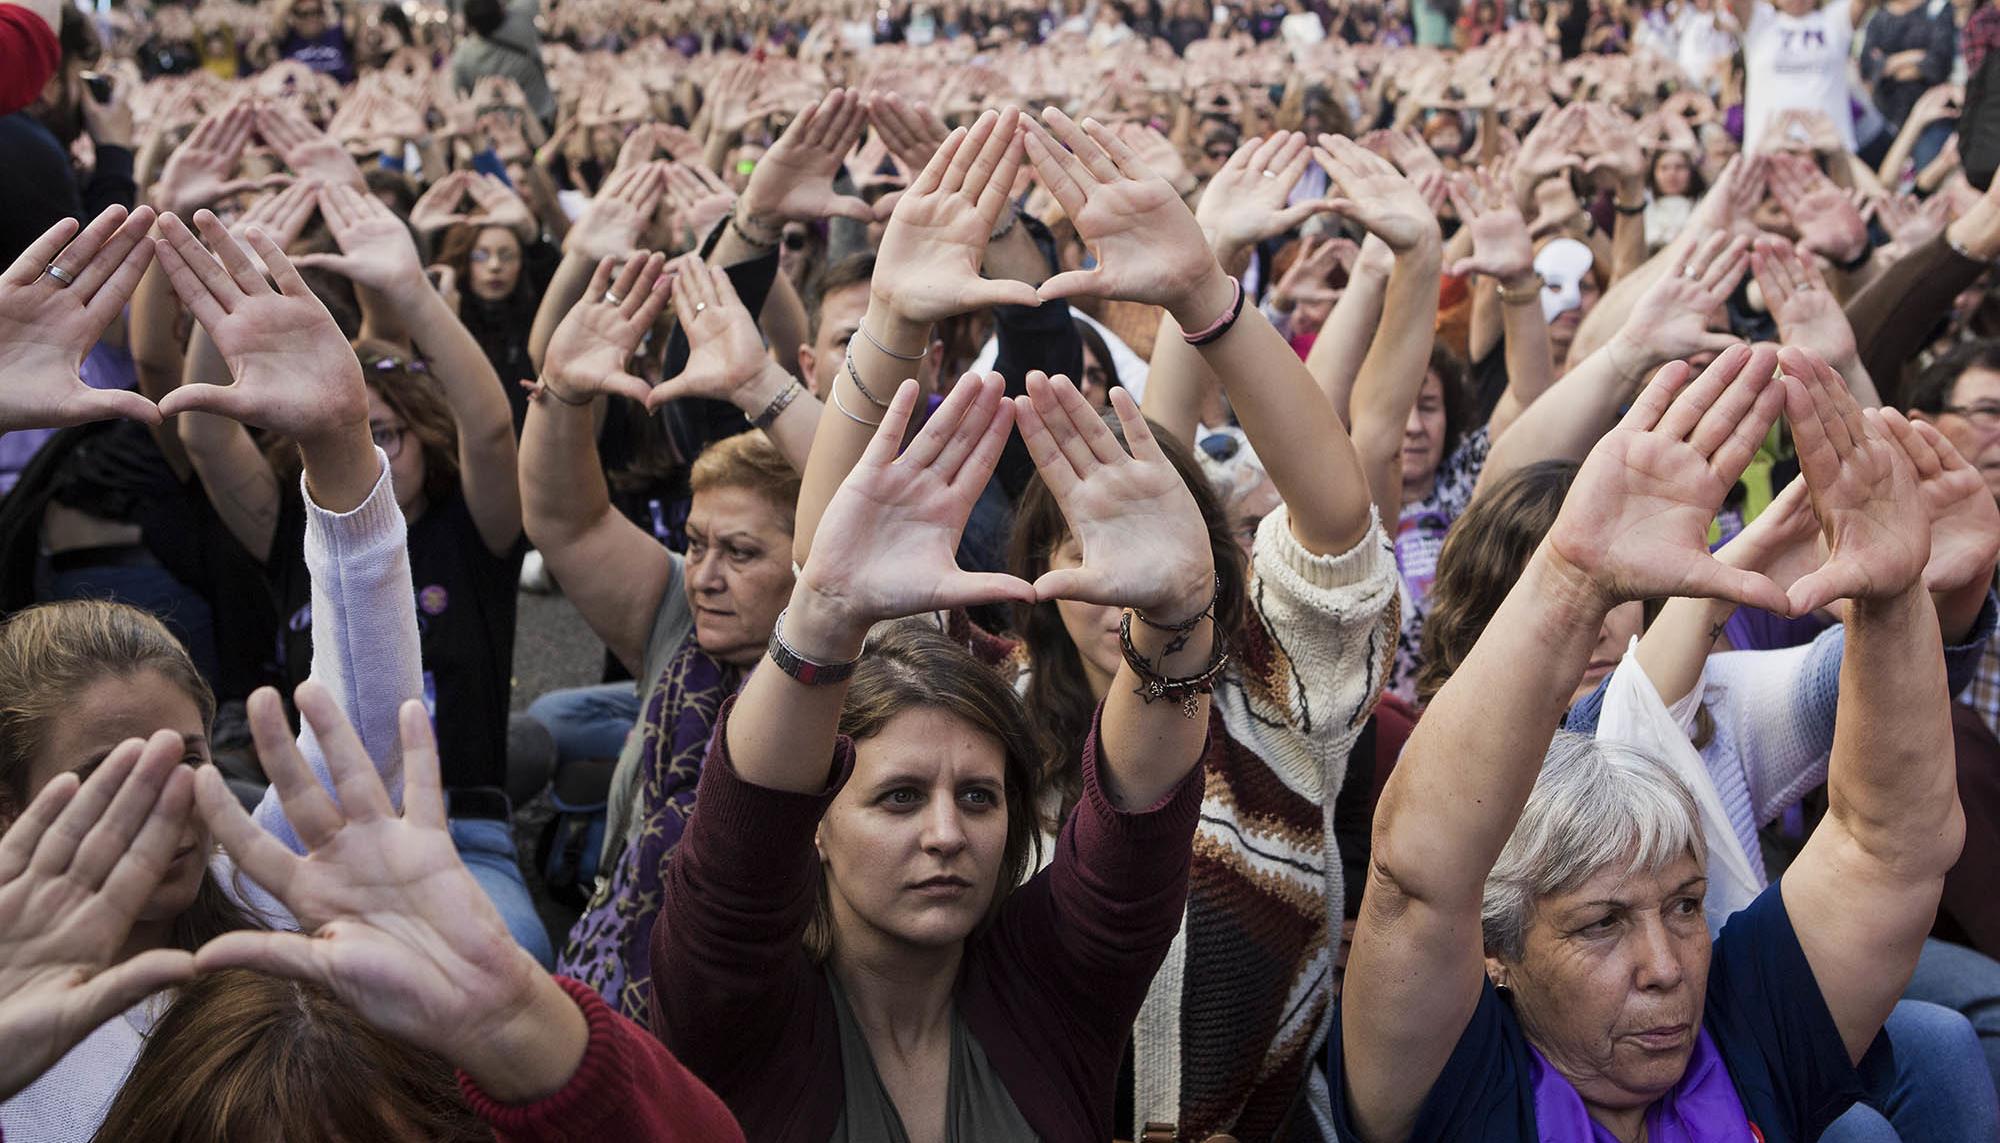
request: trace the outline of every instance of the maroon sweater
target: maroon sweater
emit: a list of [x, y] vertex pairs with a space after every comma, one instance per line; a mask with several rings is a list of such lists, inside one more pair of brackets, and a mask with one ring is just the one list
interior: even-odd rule
[[[653, 1027], [677, 1058], [724, 1100], [751, 1140], [825, 1143], [842, 1109], [843, 1077], [836, 1015], [824, 972], [805, 953], [801, 940], [816, 903], [815, 827], [853, 765], [852, 741], [837, 739], [825, 791], [814, 795], [775, 791], [739, 779], [725, 747], [733, 699], [724, 704], [699, 782], [697, 806], [666, 871], [663, 908], [651, 938], [654, 973]], [[1095, 773], [1098, 733], [1094, 725], [1082, 754], [1084, 798], [1062, 829], [1052, 865], [1010, 895], [994, 923], [968, 940], [955, 993], [957, 1008], [1029, 1125], [1049, 1143], [1111, 1138], [1114, 1088], [1124, 1043], [1153, 976], [1179, 928], [1187, 890], [1190, 850], [1203, 788], [1199, 765], [1159, 804], [1139, 814], [1120, 812], [1104, 796]]]

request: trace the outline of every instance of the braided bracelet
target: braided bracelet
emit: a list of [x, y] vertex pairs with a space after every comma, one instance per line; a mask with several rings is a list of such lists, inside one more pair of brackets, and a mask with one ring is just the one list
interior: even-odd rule
[[1205, 619], [1213, 619], [1221, 587], [1220, 575], [1216, 573], [1211, 598], [1205, 608], [1190, 618], [1178, 624], [1164, 624], [1153, 621], [1135, 607], [1128, 612], [1149, 628], [1168, 633], [1173, 636], [1163, 648], [1162, 657], [1176, 653], [1184, 648], [1189, 641], [1191, 632]]
[[1184, 339], [1189, 346], [1199, 347], [1207, 345], [1223, 337], [1238, 320], [1243, 310], [1246, 293], [1240, 280], [1231, 277], [1234, 293], [1233, 301], [1225, 313], [1203, 330], [1185, 334]]
[[1212, 628], [1213, 649], [1210, 660], [1203, 670], [1195, 675], [1181, 678], [1168, 678], [1159, 673], [1150, 662], [1138, 653], [1131, 639], [1131, 618], [1136, 613], [1128, 608], [1121, 619], [1120, 630], [1121, 648], [1125, 661], [1141, 679], [1141, 685], [1133, 691], [1148, 705], [1162, 698], [1179, 699], [1184, 718], [1191, 720], [1199, 715], [1197, 695], [1212, 694], [1216, 683], [1229, 658], [1228, 643], [1219, 628]]

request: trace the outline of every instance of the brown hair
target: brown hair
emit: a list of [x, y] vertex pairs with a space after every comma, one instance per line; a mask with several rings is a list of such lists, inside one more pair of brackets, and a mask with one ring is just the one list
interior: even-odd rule
[[[966, 648], [919, 621], [889, 624], [873, 636], [854, 675], [839, 719], [839, 732], [858, 742], [880, 733], [898, 714], [923, 708], [949, 714], [996, 740], [1002, 749], [1007, 832], [1001, 871], [982, 926], [996, 918], [1007, 898], [1039, 861], [1041, 837], [1037, 811], [1043, 770], [1021, 701], [999, 672], [975, 659]], [[815, 961], [826, 960], [836, 940], [824, 874], [818, 884], [817, 905], [805, 935], [806, 948]]]
[[[105, 678], [126, 679], [145, 671], [157, 671], [195, 702], [204, 728], [212, 724], [217, 703], [184, 647], [155, 616], [129, 605], [101, 600], [77, 600], [42, 604], [21, 610], [0, 624], [0, 822], [10, 822], [32, 799], [28, 784], [32, 761], [47, 741], [49, 729], [81, 691]], [[225, 932], [257, 926], [205, 872], [193, 903], [174, 922], [171, 945], [189, 951]]]
[[[1012, 606], [1013, 626], [1022, 639], [1031, 666], [1024, 699], [1051, 780], [1062, 793], [1060, 817], [1065, 817], [1082, 795], [1082, 774], [1075, 763], [1077, 751], [1086, 738], [1096, 706], [1080, 656], [1067, 631], [1054, 600]], [[1190, 450], [1170, 433], [1153, 424], [1155, 438], [1193, 496], [1205, 524], [1220, 585], [1215, 606], [1217, 630], [1234, 645], [1244, 629], [1248, 613], [1248, 571], [1243, 551], [1234, 538], [1225, 509]], [[1031, 582], [1050, 569], [1051, 556], [1070, 536], [1069, 524], [1038, 473], [1028, 484], [1018, 504], [1009, 546], [1008, 571]], [[1114, 415], [1105, 418], [1122, 445], [1125, 436]]]
[[450, 496], [458, 485], [457, 430], [454, 416], [444, 398], [440, 383], [425, 369], [417, 369], [415, 357], [386, 342], [365, 340], [355, 343], [354, 350], [362, 366], [366, 384], [388, 405], [423, 449], [425, 464], [424, 494], [432, 505]]
[[694, 495], [715, 488], [741, 488], [766, 498], [778, 509], [788, 532], [794, 530], [796, 506], [802, 483], [801, 475], [764, 432], [754, 429], [713, 442], [703, 450], [689, 472], [690, 493]]
[[490, 1141], [494, 1134], [466, 1105], [450, 1065], [438, 1057], [389, 1037], [322, 988], [238, 969], [201, 976], [188, 984], [155, 1026], [94, 1138], [103, 1142], [144, 1139], [156, 1143], [230, 1143], [237, 1140], [277, 1140], [305, 1143], [403, 1138], [448, 1143]]
[[1429, 591], [1421, 638], [1421, 664], [1416, 684], [1420, 703], [1428, 703], [1466, 657], [1521, 574], [1530, 556], [1553, 524], [1579, 467], [1572, 461], [1545, 461], [1523, 467], [1477, 497], [1450, 529], [1437, 560], [1436, 574]]
[[875, 255], [869, 251], [847, 255], [827, 263], [810, 279], [805, 292], [804, 302], [808, 321], [805, 340], [810, 343], [818, 336], [824, 300], [828, 294], [855, 285], [864, 285], [870, 282], [876, 266]]

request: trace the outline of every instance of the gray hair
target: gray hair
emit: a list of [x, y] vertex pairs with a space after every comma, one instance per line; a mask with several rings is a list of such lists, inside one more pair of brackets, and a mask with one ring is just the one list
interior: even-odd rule
[[1481, 932], [1487, 952], [1504, 961], [1517, 961], [1524, 955], [1526, 933], [1539, 898], [1574, 890], [1607, 867], [1623, 861], [1630, 872], [1657, 872], [1688, 854], [1705, 865], [1705, 846], [1696, 803], [1690, 790], [1667, 765], [1627, 746], [1572, 732], [1558, 732], [1550, 745], [1542, 769], [1519, 820], [1484, 885]]

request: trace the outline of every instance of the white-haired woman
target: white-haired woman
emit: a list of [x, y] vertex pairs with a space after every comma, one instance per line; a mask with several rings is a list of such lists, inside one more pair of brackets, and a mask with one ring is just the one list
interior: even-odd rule
[[[1962, 838], [1937, 620], [1921, 576], [1931, 543], [1913, 466], [1889, 434], [1894, 412], [1858, 409], [1837, 373], [1805, 352], [1732, 349], [1690, 385], [1684, 365], [1666, 368], [1586, 461], [1555, 525], [1480, 641], [1428, 709], [1379, 805], [1371, 873], [1346, 978], [1334, 1053], [1337, 1126], [1344, 1140], [1811, 1140], [1858, 1096], [1881, 1058], [1878, 1033], [1910, 973]], [[1551, 739], [1608, 611], [1624, 599], [1719, 596], [1795, 614], [1840, 597], [1853, 601], [1829, 779], [1831, 810], [1791, 869], [1711, 940], [1703, 918], [1706, 855], [1691, 794], [1659, 762], [1615, 747]], [[1783, 405], [1832, 555], [1785, 594], [1761, 576], [1718, 564], [1703, 544], [1707, 523]]]

